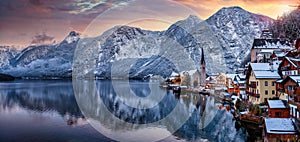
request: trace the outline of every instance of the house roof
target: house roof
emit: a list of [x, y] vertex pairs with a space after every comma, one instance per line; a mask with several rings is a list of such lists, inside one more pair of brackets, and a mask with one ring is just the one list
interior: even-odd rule
[[243, 84], [247, 82], [244, 80], [239, 80], [238, 83], [241, 84]]
[[278, 57], [283, 57], [287, 55], [288, 53], [289, 52], [284, 52], [282, 51], [278, 52], [274, 51], [275, 55]]
[[261, 70], [262, 71], [269, 70], [269, 65], [270, 67], [269, 63], [250, 63], [250, 65], [253, 71], [254, 70]]
[[298, 83], [298, 86], [300, 86], [300, 76], [299, 75], [297, 76], [289, 76], [294, 82]]
[[[183, 71], [180, 72], [180, 75], [184, 75], [184, 73], [187, 73], [191, 76], [199, 71], [196, 69], [195, 70]], [[173, 76], [173, 73], [172, 74]], [[176, 77], [176, 74], [175, 75]]]
[[240, 74], [238, 74], [238, 77], [243, 80], [244, 79], [246, 79], [246, 75]]
[[293, 121], [289, 118], [265, 118], [264, 121], [265, 119], [265, 124], [267, 133], [272, 134], [297, 134], [297, 131], [295, 127], [294, 126]]
[[280, 83], [281, 83], [284, 79], [280, 79], [275, 82]]
[[259, 51], [261, 52], [259, 53], [268, 53], [272, 54], [274, 50], [275, 49], [263, 49]]
[[288, 39], [254, 39], [252, 47], [252, 49], [258, 49], [267, 48], [271, 49], [269, 48], [278, 49], [276, 48], [285, 49], [289, 49], [291, 48], [288, 43]]
[[300, 62], [300, 59], [298, 59], [290, 57], [285, 57], [287, 60], [288, 61], [295, 67], [297, 68], [299, 66], [294, 62]]
[[234, 80], [234, 77], [238, 74], [226, 74], [227, 76], [227, 78], [229, 78], [233, 80]]
[[288, 108], [288, 106], [281, 100], [268, 100], [268, 104], [270, 108]]
[[296, 76], [293, 75], [291, 76], [289, 76], [282, 80], [281, 83], [284, 82], [285, 82], [289, 79], [290, 79], [296, 83], [296, 85], [297, 83], [299, 87], [300, 85], [300, 75], [294, 75]]
[[277, 71], [263, 70], [264, 71], [258, 70], [253, 70], [254, 74], [257, 79], [279, 79], [281, 78], [279, 74], [278, 75]]

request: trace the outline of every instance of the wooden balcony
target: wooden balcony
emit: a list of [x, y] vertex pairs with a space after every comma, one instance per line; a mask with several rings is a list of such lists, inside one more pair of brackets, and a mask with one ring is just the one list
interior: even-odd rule
[[246, 91], [246, 95], [247, 94], [250, 96], [257, 97], [255, 98], [260, 98], [260, 94], [259, 94], [252, 92]]
[[249, 84], [248, 86], [249, 88], [253, 88], [256, 89], [257, 87], [257, 85], [255, 84]]

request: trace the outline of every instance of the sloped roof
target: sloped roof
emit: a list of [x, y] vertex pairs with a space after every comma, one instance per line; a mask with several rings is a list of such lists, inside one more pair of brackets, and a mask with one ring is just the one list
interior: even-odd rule
[[288, 108], [282, 100], [268, 100], [268, 104], [270, 108]]
[[254, 39], [252, 47], [252, 49], [265, 48], [273, 48], [288, 49], [292, 48], [289, 45], [288, 39]]
[[300, 67], [295, 63], [300, 62], [300, 59], [298, 59], [290, 57], [285, 57], [287, 60], [288, 61], [295, 67], [297, 67], [295, 68]]
[[269, 63], [250, 63], [250, 65], [252, 69], [252, 70], [256, 71], [260, 70], [261, 71], [265, 71], [271, 69], [268, 67], [270, 67]]
[[238, 77], [241, 79], [246, 79], [246, 75], [240, 74], [238, 74]]
[[289, 118], [265, 118], [265, 124], [267, 133], [272, 134], [296, 134], [297, 132], [296, 128], [294, 126], [293, 121]]
[[234, 77], [238, 74], [226, 74], [227, 76], [227, 78], [232, 78], [230, 79], [234, 80]]
[[298, 83], [298, 86], [300, 86], [300, 76], [289, 76], [294, 82]]
[[253, 70], [255, 77], [259, 79], [279, 79], [281, 78], [279, 74], [278, 75], [277, 71], [272, 71], [268, 70], [264, 71], [257, 70]]

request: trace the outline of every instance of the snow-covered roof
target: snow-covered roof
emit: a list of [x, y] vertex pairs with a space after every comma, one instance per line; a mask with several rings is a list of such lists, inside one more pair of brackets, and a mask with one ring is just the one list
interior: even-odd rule
[[250, 63], [250, 65], [253, 71], [254, 70], [269, 70], [269, 63]]
[[290, 118], [265, 118], [265, 124], [267, 133], [272, 134], [296, 134], [297, 132], [296, 128], [294, 127], [293, 122]]
[[298, 83], [298, 86], [300, 86], [300, 76], [299, 75], [297, 76], [289, 76], [294, 82]]
[[178, 76], [179, 74], [175, 72], [172, 72], [171, 75], [171, 77]]
[[282, 57], [286, 56], [288, 52], [275, 52], [275, 55], [278, 57]]
[[238, 74], [238, 77], [241, 79], [246, 79], [246, 75], [240, 74]]
[[232, 78], [230, 79], [234, 80], [234, 77], [238, 74], [226, 74], [227, 76], [227, 78]]
[[254, 39], [254, 41], [252, 47], [252, 48], [259, 49], [291, 49], [291, 48], [288, 44], [288, 39]]
[[260, 78], [263, 79], [261, 78], [268, 79], [279, 79], [281, 78], [279, 74], [278, 75], [277, 71], [263, 70], [255, 70], [253, 71], [256, 78]]
[[287, 108], [287, 107], [282, 100], [268, 100], [269, 107], [272, 108]]
[[241, 84], [243, 84], [247, 82], [244, 80], [239, 80], [238, 83]]
[[230, 96], [230, 94], [225, 92], [220, 93], [223, 94], [225, 96]]
[[280, 83], [281, 83], [284, 79], [280, 79], [275, 82]]
[[225, 87], [216, 87], [215, 90], [227, 90], [227, 88]]
[[180, 75], [185, 75], [183, 74], [187, 72], [190, 76], [196, 73], [197, 72], [199, 71], [195, 69], [196, 70], [183, 71], [180, 72]]
[[272, 54], [274, 50], [268, 49], [263, 49], [259, 52], [262, 53], [268, 53]]
[[298, 67], [297, 64], [296, 64], [292, 61], [299, 62], [300, 62], [300, 59], [293, 58], [289, 57], [285, 57], [293, 66], [297, 68]]

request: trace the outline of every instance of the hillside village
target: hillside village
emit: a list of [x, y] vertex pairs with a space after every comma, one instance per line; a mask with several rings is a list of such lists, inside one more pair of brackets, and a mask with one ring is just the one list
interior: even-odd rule
[[235, 74], [227, 74], [223, 73], [207, 75], [205, 69], [204, 53], [201, 58], [200, 69], [189, 71], [184, 71], [177, 75], [177, 81], [179, 76], [183, 87], [200, 93], [208, 92], [217, 96], [221, 96], [225, 99], [229, 98], [234, 104], [234, 108], [238, 119], [242, 122], [249, 124], [257, 125], [257, 128], [262, 127], [262, 135], [267, 141], [278, 140], [283, 140], [283, 141], [299, 139], [300, 125], [299, 126], [300, 116], [300, 46], [300, 38], [294, 43], [290, 43], [288, 38], [272, 38], [272, 34], [268, 29], [264, 29], [260, 38], [254, 39], [251, 49], [251, 61], [242, 68], [238, 68]]

